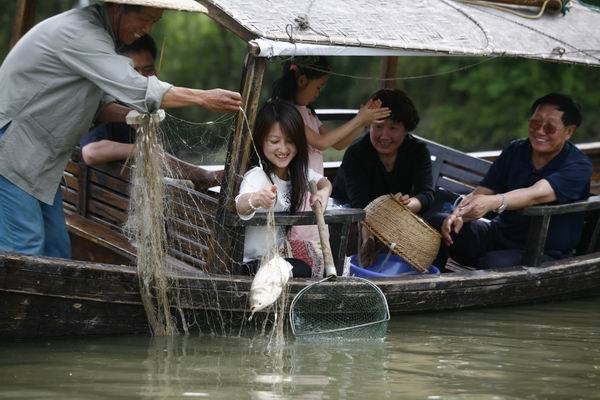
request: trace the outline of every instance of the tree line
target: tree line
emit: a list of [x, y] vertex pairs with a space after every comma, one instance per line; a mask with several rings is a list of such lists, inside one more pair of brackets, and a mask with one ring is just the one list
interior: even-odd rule
[[[528, 107], [534, 99], [550, 92], [557, 91], [569, 94], [583, 106], [584, 122], [573, 138], [575, 142], [597, 141], [600, 137], [600, 68], [509, 58], [486, 59], [463, 57], [400, 57], [397, 65], [395, 86], [406, 91], [415, 102], [422, 119], [415, 133], [419, 135], [465, 151], [500, 149], [511, 139], [525, 136]], [[184, 86], [206, 88], [217, 87], [238, 90], [247, 44], [205, 15], [187, 13], [167, 12], [152, 32], [159, 49], [160, 78]], [[331, 57], [333, 74], [317, 101], [316, 108], [358, 108], [379, 86], [380, 59], [365, 57]], [[14, 15], [14, 1], [0, 0], [0, 4], [5, 12], [0, 15], [0, 60], [7, 55]], [[37, 4], [36, 22], [69, 8], [77, 2], [73, 0], [46, 0]], [[280, 63], [275, 60], [268, 67], [263, 85], [262, 100], [269, 98], [271, 84], [280, 74]], [[178, 110], [178, 116], [191, 121], [204, 121], [215, 117], [198, 109]], [[413, 79], [420, 76], [429, 76], [425, 78]]]

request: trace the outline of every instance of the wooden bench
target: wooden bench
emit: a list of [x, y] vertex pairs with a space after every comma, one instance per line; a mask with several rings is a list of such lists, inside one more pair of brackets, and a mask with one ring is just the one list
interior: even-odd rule
[[444, 208], [445, 203], [453, 203], [456, 198], [460, 195], [465, 195], [469, 193], [477, 187], [489, 169], [492, 163], [489, 161], [472, 157], [467, 154], [443, 145], [438, 144], [427, 139], [418, 137], [425, 142], [430, 153], [432, 161], [432, 172], [435, 195], [434, 203], [431, 208], [431, 212], [440, 211]]
[[[81, 158], [79, 150], [75, 150], [64, 172], [62, 188], [64, 209], [68, 228], [73, 242], [74, 258], [111, 263], [134, 263], [136, 256], [136, 251], [124, 234], [123, 227], [127, 219], [129, 203], [131, 168], [119, 162], [93, 167], [87, 167]], [[204, 267], [214, 237], [212, 224], [216, 213], [217, 201], [213, 196], [183, 187], [169, 186], [166, 201], [171, 212], [167, 219], [168, 255], [197, 267]]]

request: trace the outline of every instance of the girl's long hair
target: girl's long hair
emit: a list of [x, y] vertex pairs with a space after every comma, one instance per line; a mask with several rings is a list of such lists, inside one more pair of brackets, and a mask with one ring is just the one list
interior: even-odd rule
[[303, 74], [309, 80], [314, 80], [330, 74], [330, 67], [327, 59], [322, 56], [314, 56], [312, 57], [296, 57], [283, 63], [282, 66], [282, 76], [273, 83], [271, 98], [285, 100], [294, 103], [297, 91], [297, 78]]
[[[289, 177], [291, 182], [290, 212], [294, 213], [300, 210], [303, 204], [308, 188], [308, 148], [305, 133], [305, 129], [303, 120], [299, 112], [293, 104], [289, 102], [280, 100], [270, 100], [262, 106], [257, 115], [253, 134], [253, 138], [257, 151], [266, 174], [271, 180], [270, 176], [273, 171], [273, 167], [271, 163], [265, 156], [263, 150], [264, 143], [270, 131], [274, 124], [279, 123], [283, 135], [296, 145], [297, 153], [288, 166]], [[258, 161], [254, 155], [253, 165], [258, 165]]]

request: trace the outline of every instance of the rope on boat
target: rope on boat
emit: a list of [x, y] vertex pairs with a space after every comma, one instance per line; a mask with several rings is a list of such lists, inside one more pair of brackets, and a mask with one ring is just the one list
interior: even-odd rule
[[[513, 14], [523, 18], [532, 19], [538, 19], [542, 17], [547, 8], [553, 10], [561, 12], [564, 16], [568, 12], [571, 6], [571, 2], [568, 0], [543, 0], [457, 0], [458, 2], [492, 8], [497, 10]], [[540, 11], [536, 14], [528, 14], [517, 11], [507, 6], [502, 6], [493, 3], [501, 3], [519, 6], [540, 7]]]

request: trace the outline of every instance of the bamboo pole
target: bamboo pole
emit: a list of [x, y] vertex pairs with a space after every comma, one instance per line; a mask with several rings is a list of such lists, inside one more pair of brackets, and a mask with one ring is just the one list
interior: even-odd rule
[[33, 25], [35, 14], [36, 4], [37, 0], [17, 0], [16, 5], [15, 17], [15, 21], [13, 27], [11, 40], [10, 45], [11, 49], [17, 42]]

